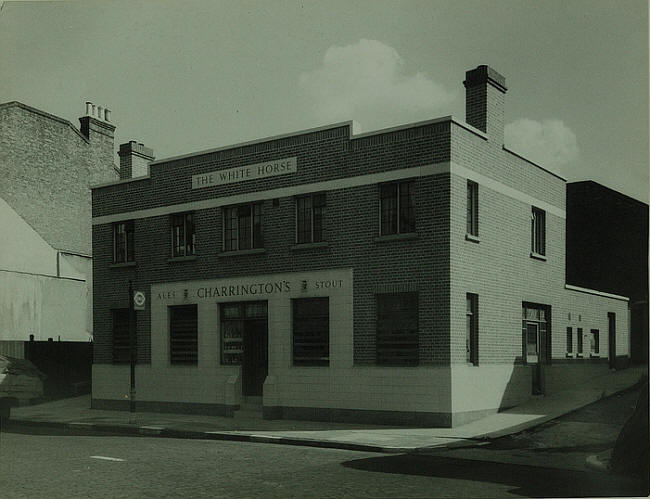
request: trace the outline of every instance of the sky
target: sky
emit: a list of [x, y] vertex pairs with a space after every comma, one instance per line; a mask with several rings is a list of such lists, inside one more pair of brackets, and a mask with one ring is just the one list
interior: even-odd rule
[[115, 129], [115, 145], [134, 139], [152, 148], [159, 159], [350, 120], [358, 133], [450, 115], [465, 120], [464, 72], [486, 63], [507, 78], [505, 146], [572, 181], [591, 179], [647, 203], [649, 190], [648, 133], [648, 2], [639, 0], [423, 0], [300, 0], [210, 0], [90, 0], [51, 2], [2, 2], [0, 13], [0, 102], [16, 100], [66, 119], [78, 126], [87, 101], [110, 108]]

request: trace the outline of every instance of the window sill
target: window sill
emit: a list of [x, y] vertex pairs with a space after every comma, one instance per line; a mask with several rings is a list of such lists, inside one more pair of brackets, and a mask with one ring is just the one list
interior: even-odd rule
[[110, 268], [117, 268], [130, 267], [134, 267], [137, 265], [135, 261], [131, 262], [117, 263], [112, 263], [110, 266]]
[[475, 243], [479, 243], [480, 242], [480, 238], [478, 236], [467, 233], [465, 235], [465, 240], [470, 241]]
[[600, 355], [598, 354], [591, 354], [590, 353], [589, 358], [600, 358]]
[[266, 253], [266, 248], [256, 248], [254, 249], [227, 251], [222, 252], [217, 256], [222, 257], [237, 256], [250, 255], [261, 254]]
[[534, 252], [531, 252], [530, 255], [531, 258], [543, 261], [547, 261], [547, 257], [544, 255], [539, 254]]
[[174, 257], [167, 259], [168, 263], [184, 262], [189, 261], [193, 261], [197, 259], [197, 255], [192, 255], [188, 256], [178, 257]]
[[321, 242], [311, 243], [300, 243], [292, 246], [291, 249], [293, 251], [307, 250], [311, 249], [326, 248], [330, 245], [329, 244], [326, 240]]
[[582, 358], [584, 357], [583, 354], [578, 353], [577, 355], [576, 353], [576, 358]]
[[572, 353], [566, 353], [565, 356], [567, 358], [573, 358], [576, 356]]
[[403, 240], [418, 239], [418, 233], [402, 233], [400, 234], [381, 235], [374, 238], [374, 242], [383, 242], [392, 241]]

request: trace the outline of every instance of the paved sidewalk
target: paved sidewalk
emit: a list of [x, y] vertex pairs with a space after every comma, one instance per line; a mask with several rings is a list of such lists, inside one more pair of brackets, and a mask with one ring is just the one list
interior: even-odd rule
[[465, 425], [452, 428], [418, 428], [339, 423], [284, 420], [264, 420], [259, 412], [240, 410], [232, 418], [196, 415], [114, 411], [90, 409], [90, 395], [11, 409], [11, 423], [61, 429], [69, 431], [103, 432], [166, 437], [245, 441], [323, 447], [390, 453], [416, 451], [444, 447], [450, 448], [470, 445], [474, 446], [481, 441], [519, 432], [563, 415], [632, 386], [648, 373], [646, 366], [636, 366], [625, 370], [613, 372], [593, 379], [590, 388], [560, 392], [549, 396], [532, 398], [524, 404]]

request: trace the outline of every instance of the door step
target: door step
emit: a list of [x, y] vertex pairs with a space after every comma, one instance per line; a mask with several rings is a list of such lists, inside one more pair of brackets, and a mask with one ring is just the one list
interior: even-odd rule
[[262, 396], [241, 396], [240, 407], [241, 410], [262, 411], [263, 403]]

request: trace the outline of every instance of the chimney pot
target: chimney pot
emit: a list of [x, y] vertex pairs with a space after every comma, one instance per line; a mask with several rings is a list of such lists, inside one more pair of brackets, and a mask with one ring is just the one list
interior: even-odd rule
[[106, 122], [110, 122], [110, 115], [111, 111], [107, 108], [105, 108], [104, 111], [104, 118]]
[[104, 118], [103, 108], [102, 106], [98, 106], [97, 109], [97, 117], [99, 120], [103, 120]]
[[92, 102], [88, 101], [85, 102], [86, 110], [86, 116], [90, 116], [92, 111]]

